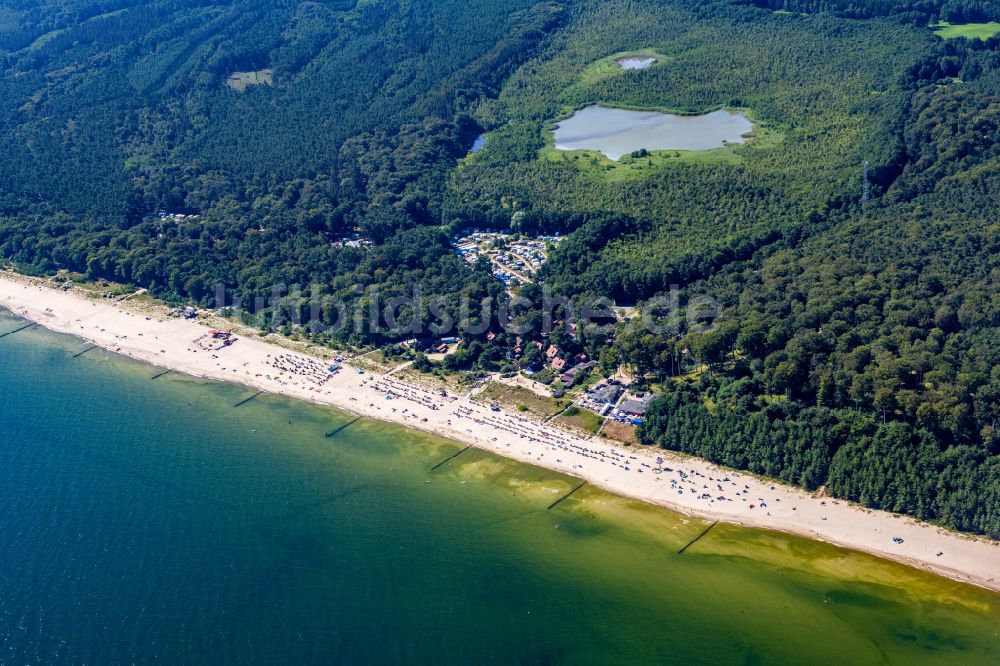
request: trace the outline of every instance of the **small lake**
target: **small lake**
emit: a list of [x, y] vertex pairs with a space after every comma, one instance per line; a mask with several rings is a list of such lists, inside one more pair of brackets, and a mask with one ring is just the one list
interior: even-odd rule
[[656, 57], [644, 57], [634, 56], [632, 57], [626, 57], [618, 59], [617, 62], [621, 68], [627, 70], [646, 69], [656, 62]]
[[723, 146], [727, 143], [745, 143], [743, 135], [751, 131], [753, 126], [743, 113], [721, 110], [697, 116], [682, 116], [651, 111], [632, 111], [592, 105], [576, 112], [572, 117], [559, 123], [554, 133], [556, 149], [565, 151], [582, 150], [597, 150], [614, 161], [639, 149], [656, 150], [707, 150]]

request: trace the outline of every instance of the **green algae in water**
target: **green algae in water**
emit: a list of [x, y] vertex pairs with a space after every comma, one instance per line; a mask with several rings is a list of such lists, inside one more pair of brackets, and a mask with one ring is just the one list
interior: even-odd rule
[[[432, 473], [430, 468], [461, 448], [452, 442], [369, 420], [359, 420], [329, 439], [324, 435], [354, 418], [334, 410], [264, 395], [234, 410], [253, 390], [172, 374], [151, 381], [155, 368], [97, 350], [73, 360], [84, 342], [33, 329], [0, 340], [0, 550], [6, 575], [0, 577], [0, 639], [5, 660], [13, 662], [386, 663], [567, 663], [1000, 664], [1000, 600], [996, 595], [869, 556], [792, 536], [720, 524], [682, 556], [676, 552], [709, 523], [585, 487], [550, 511], [545, 508], [579, 481], [472, 449]], [[16, 323], [0, 319], [0, 331]]]

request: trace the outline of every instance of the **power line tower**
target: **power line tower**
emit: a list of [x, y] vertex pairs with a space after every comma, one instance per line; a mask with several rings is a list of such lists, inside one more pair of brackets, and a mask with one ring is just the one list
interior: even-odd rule
[[863, 164], [862, 195], [862, 203], [865, 207], [869, 202], [871, 198], [871, 187], [869, 177], [869, 163], [866, 159]]

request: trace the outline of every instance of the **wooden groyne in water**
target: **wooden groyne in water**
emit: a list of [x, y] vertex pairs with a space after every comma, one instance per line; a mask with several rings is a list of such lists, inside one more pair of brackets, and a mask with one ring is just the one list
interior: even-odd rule
[[150, 380], [154, 380], [159, 378], [173, 371], [168, 369], [168, 370], [159, 373], [150, 378], [152, 379]]
[[679, 550], [677, 554], [682, 554], [691, 546], [702, 538], [713, 528], [720, 522], [716, 520], [707, 527], [699, 534], [690, 541]]
[[0, 333], [0, 338], [2, 338], [14, 334], [32, 327], [36, 325], [35, 323], [31, 323], [20, 327], [14, 330], [1, 334]]
[[73, 355], [73, 358], [77, 358], [97, 348], [98, 348], [97, 344], [92, 346], [78, 353]]
[[472, 445], [469, 445], [448, 457], [442, 461], [432, 467], [429, 471], [433, 471], [437, 469], [455, 458], [471, 448], [472, 448]]
[[256, 398], [265, 392], [261, 391], [235, 404], [233, 408], [237, 408], [247, 403]]
[[571, 496], [587, 484], [587, 481], [583, 481], [571, 490], [566, 494], [555, 501], [547, 507], [547, 510], [550, 510]]
[[325, 434], [325, 438], [330, 438], [334, 436], [351, 425], [362, 419], [364, 417], [358, 416], [344, 424]]

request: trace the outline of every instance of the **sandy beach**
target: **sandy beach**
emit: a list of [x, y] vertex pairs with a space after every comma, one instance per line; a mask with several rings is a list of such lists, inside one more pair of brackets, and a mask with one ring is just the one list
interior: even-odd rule
[[348, 412], [426, 431], [521, 461], [573, 475], [615, 493], [693, 515], [742, 525], [785, 531], [863, 551], [1000, 592], [1000, 542], [958, 534], [902, 516], [866, 509], [841, 500], [815, 498], [806, 492], [662, 450], [623, 446], [595, 437], [587, 438], [537, 421], [513, 411], [496, 411], [476, 400], [474, 393], [440, 395], [438, 391], [410, 384], [388, 374], [360, 373], [348, 366], [331, 374], [328, 361], [257, 339], [241, 337], [235, 344], [217, 350], [205, 325], [191, 320], [159, 317], [138, 310], [128, 303], [87, 297], [78, 289], [64, 291], [46, 282], [0, 272], [0, 307], [54, 331], [70, 334], [120, 354], [202, 378], [239, 383], [258, 390], [329, 405]]

